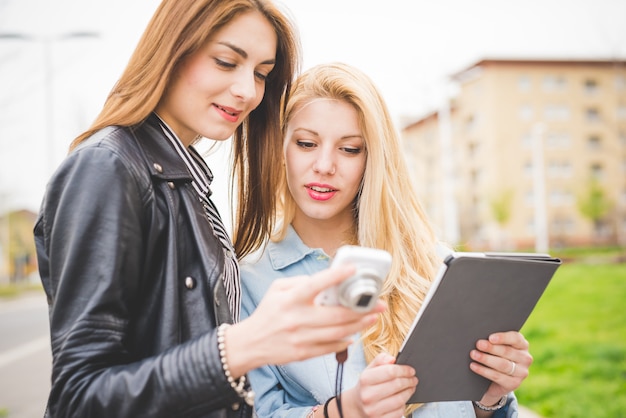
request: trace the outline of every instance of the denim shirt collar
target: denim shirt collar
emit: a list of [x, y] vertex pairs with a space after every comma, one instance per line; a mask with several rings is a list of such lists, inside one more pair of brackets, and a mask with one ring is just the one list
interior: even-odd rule
[[281, 270], [294, 264], [299, 262], [310, 254], [319, 257], [323, 257], [328, 260], [331, 258], [320, 248], [311, 248], [304, 244], [300, 237], [290, 224], [286, 235], [283, 241], [279, 243], [271, 242], [268, 243], [267, 251], [271, 265], [274, 270]]

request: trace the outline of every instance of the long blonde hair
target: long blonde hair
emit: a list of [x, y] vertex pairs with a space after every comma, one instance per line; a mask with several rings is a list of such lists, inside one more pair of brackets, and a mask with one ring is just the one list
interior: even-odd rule
[[258, 248], [273, 226], [275, 218], [274, 185], [281, 174], [282, 166], [272, 163], [283, 147], [273, 139], [280, 136], [280, 115], [282, 103], [300, 64], [300, 45], [296, 30], [288, 18], [269, 0], [163, 0], [145, 30], [123, 73], [105, 101], [103, 108], [92, 125], [72, 142], [70, 150], [99, 130], [110, 125], [133, 127], [142, 123], [157, 106], [184, 59], [202, 47], [212, 35], [239, 15], [251, 11], [257, 11], [264, 15], [276, 31], [278, 41], [275, 66], [268, 78], [264, 95], [260, 104], [236, 130], [233, 137], [234, 175], [231, 187], [235, 191], [237, 205], [234, 238], [235, 248], [240, 257]]
[[[388, 352], [396, 356], [429, 287], [440, 261], [436, 251], [437, 241], [432, 227], [417, 198], [401, 148], [399, 136], [395, 129], [386, 104], [374, 83], [360, 70], [342, 63], [318, 65], [303, 73], [294, 84], [283, 117], [283, 138], [293, 114], [310, 101], [321, 98], [341, 100], [353, 106], [357, 112], [365, 143], [367, 158], [361, 191], [355, 203], [355, 226], [353, 234], [347, 241], [364, 246], [384, 249], [390, 252], [393, 258], [392, 268], [384, 284], [381, 298], [387, 302], [388, 308], [374, 325], [363, 332], [362, 337], [366, 360], [368, 364], [379, 352]], [[278, 190], [281, 214], [284, 220], [272, 237], [273, 241], [282, 239], [294, 217], [296, 205], [289, 191], [284, 173]], [[408, 414], [418, 406], [414, 405], [407, 408]]]

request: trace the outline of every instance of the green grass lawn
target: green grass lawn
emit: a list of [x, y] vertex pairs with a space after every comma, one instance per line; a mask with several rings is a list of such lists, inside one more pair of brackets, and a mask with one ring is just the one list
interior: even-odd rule
[[626, 417], [626, 264], [598, 264], [566, 263], [560, 267], [522, 330], [529, 342], [534, 361], [530, 371], [530, 375], [516, 392], [520, 403], [545, 417], [572, 418], [576, 417], [607, 418]]

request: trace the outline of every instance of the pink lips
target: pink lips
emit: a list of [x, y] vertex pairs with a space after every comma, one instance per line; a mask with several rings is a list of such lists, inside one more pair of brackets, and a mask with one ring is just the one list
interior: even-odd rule
[[319, 201], [326, 201], [330, 199], [335, 195], [338, 190], [329, 185], [313, 183], [305, 185], [307, 192], [312, 199]]
[[237, 110], [233, 108], [221, 106], [214, 103], [214, 107], [223, 118], [230, 122], [235, 123], [239, 120], [239, 116], [242, 112]]

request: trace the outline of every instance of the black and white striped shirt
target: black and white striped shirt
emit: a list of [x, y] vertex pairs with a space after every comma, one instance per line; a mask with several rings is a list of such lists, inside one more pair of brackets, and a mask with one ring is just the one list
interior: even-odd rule
[[193, 146], [186, 148], [167, 124], [159, 117], [162, 130], [188, 168], [193, 178], [192, 184], [205, 210], [206, 216], [214, 234], [222, 244], [224, 256], [224, 284], [234, 322], [239, 322], [241, 291], [239, 267], [233, 245], [226, 231], [216, 207], [209, 197], [211, 194], [210, 185], [213, 179], [212, 173], [206, 162]]

